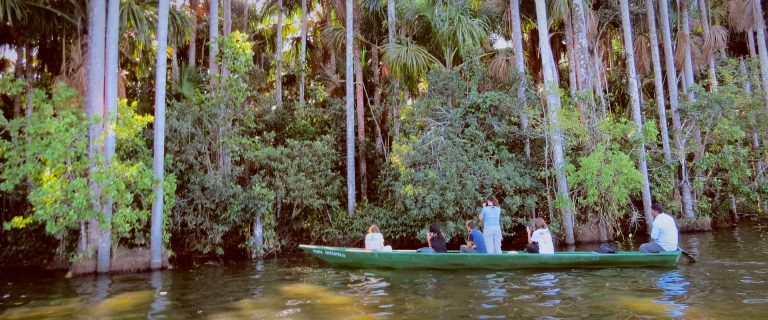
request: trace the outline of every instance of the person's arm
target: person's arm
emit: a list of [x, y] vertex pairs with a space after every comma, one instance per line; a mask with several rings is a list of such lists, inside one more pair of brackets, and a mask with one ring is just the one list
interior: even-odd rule
[[484, 210], [481, 210], [480, 214], [478, 216], [479, 221], [482, 222], [483, 222], [484, 218]]
[[432, 248], [431, 244], [431, 240], [432, 234], [431, 232], [428, 232], [427, 237], [427, 241], [429, 249], [430, 248]]
[[533, 231], [529, 228], [531, 227], [526, 226], [526, 227], [527, 234], [528, 244], [531, 244], [533, 241], [531, 237], [531, 232]]
[[659, 237], [660, 229], [659, 225], [660, 223], [659, 219], [654, 219], [652, 226], [651, 238], [654, 242], [658, 241]]

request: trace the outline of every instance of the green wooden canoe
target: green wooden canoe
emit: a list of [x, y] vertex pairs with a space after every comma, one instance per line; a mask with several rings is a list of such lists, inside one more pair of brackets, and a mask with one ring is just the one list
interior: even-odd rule
[[399, 269], [412, 268], [435, 269], [514, 269], [537, 268], [594, 268], [617, 267], [676, 267], [681, 251], [657, 253], [621, 252], [613, 254], [605, 254], [590, 252], [559, 252], [553, 255], [532, 254], [520, 252], [506, 252], [502, 254], [471, 254], [454, 252], [444, 253], [419, 253], [414, 250], [396, 250], [392, 252], [371, 252], [358, 248], [350, 248], [307, 245], [298, 246], [307, 253], [317, 257], [332, 265], [362, 268], [395, 268]]

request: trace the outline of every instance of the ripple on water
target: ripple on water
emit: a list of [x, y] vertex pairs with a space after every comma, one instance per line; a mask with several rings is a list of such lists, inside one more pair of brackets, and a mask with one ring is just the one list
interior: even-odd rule
[[743, 303], [748, 304], [763, 304], [768, 303], [768, 299], [762, 298], [764, 299], [747, 299], [742, 301]]

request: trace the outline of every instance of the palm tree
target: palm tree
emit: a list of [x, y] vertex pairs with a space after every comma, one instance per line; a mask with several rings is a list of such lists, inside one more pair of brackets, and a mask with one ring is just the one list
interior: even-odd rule
[[[89, 120], [96, 118], [103, 118], [105, 60], [106, 22], [106, 0], [91, 0], [88, 5], [88, 39], [87, 82], [85, 99], [86, 103], [86, 112]], [[100, 151], [100, 140], [103, 128], [101, 122], [93, 122], [89, 129], [89, 146], [88, 151], [90, 160], [89, 169], [89, 185], [92, 191], [92, 197], [91, 202], [95, 212], [102, 213], [103, 209], [100, 202], [100, 186], [93, 178], [97, 171], [96, 160]], [[103, 248], [102, 229], [98, 219], [94, 218], [89, 221], [87, 251], [95, 246], [99, 249]], [[109, 256], [107, 252], [98, 252], [99, 261]], [[28, 47], [27, 52], [28, 62], [32, 52]]]
[[299, 105], [303, 107], [305, 99], [306, 59], [306, 52], [307, 30], [307, 14], [308, 16], [307, 0], [301, 0], [301, 38], [300, 61], [300, 80], [299, 101]]
[[[522, 36], [519, 0], [510, 0], [510, 7], [512, 26], [513, 50], [515, 58], [515, 62], [518, 72], [521, 77], [520, 83], [518, 87], [517, 95], [521, 106], [526, 107], [526, 101], [525, 91], [526, 83], [526, 71], [524, 59], [524, 53], [522, 43]], [[528, 117], [527, 112], [523, 110], [520, 116], [521, 126], [524, 132], [527, 132], [528, 122]], [[530, 139], [526, 135], [524, 150], [527, 159], [530, 159], [531, 154], [530, 145]]]
[[[757, 42], [762, 80], [762, 88], [768, 88], [768, 48], [766, 48], [765, 31], [765, 25], [762, 8], [761, 1], [754, 0], [756, 1], [752, 1], [753, 5], [755, 24], [757, 31]], [[768, 90], [764, 90], [766, 107], [768, 107]]]
[[679, 110], [678, 111], [679, 103], [677, 83], [677, 74], [672, 47], [672, 42], [670, 25], [669, 20], [668, 0], [659, 0], [660, 19], [666, 69], [671, 112], [675, 143], [681, 173], [680, 184], [682, 198], [683, 216], [690, 219], [695, 219], [692, 202], [691, 187], [689, 183], [688, 176], [687, 162], [685, 148], [685, 139], [683, 135], [682, 125]]
[[275, 59], [276, 63], [276, 100], [277, 108], [282, 108], [282, 67], [283, 41], [282, 37], [283, 21], [283, 0], [278, 0], [277, 3], [278, 9], [277, 7], [278, 20], [277, 24], [276, 47]]
[[[119, 22], [120, 0], [109, 0], [107, 10], [106, 43], [106, 95], [107, 113], [103, 120], [103, 125], [107, 131], [105, 142], [105, 162], [110, 165], [114, 156], [115, 150], [115, 133], [114, 131], [116, 124], [118, 96], [118, 74], [119, 70], [118, 66], [119, 50], [118, 46], [119, 34]], [[109, 195], [105, 200], [103, 211], [104, 213], [104, 227], [101, 236], [102, 240], [99, 244], [98, 255], [97, 272], [102, 273], [109, 272], [110, 265], [111, 233], [111, 226], [113, 206], [113, 199]]]
[[[559, 197], [563, 199], [569, 199], [569, 189], [567, 180], [564, 169], [565, 161], [565, 153], [563, 145], [563, 137], [560, 126], [559, 119], [559, 115], [561, 104], [559, 93], [559, 86], [555, 80], [556, 69], [549, 41], [549, 30], [547, 20], [546, 5], [545, 0], [535, 0], [538, 30], [544, 82], [544, 91], [546, 95], [547, 106], [550, 129], [550, 136], [553, 146], [553, 157]], [[566, 239], [566, 243], [570, 245], [575, 243], [573, 228], [573, 215], [570, 204], [566, 204], [562, 206], [561, 211]]]
[[644, 0], [646, 8], [646, 15], [648, 26], [648, 32], [651, 50], [651, 57], [653, 66], [656, 102], [658, 111], [664, 157], [665, 161], [672, 162], [672, 157], [669, 136], [665, 102], [664, 89], [662, 77], [663, 75], [661, 66], [659, 49], [658, 34], [656, 23], [656, 15], [653, 0]]
[[[365, 202], [367, 197], [367, 165], [365, 147], [366, 142], [365, 125], [365, 112], [364, 82], [362, 70], [362, 56], [361, 51], [363, 50], [361, 42], [356, 40], [354, 58], [355, 62], [354, 67], [356, 81], [355, 82], [357, 126], [358, 148], [358, 153], [361, 201]], [[360, 10], [356, 10], [356, 15], [354, 18], [354, 34], [358, 35], [362, 33], [360, 27], [362, 16]]]
[[688, 96], [689, 101], [695, 101], [695, 96], [691, 90], [695, 83], [693, 72], [692, 52], [691, 47], [691, 41], [688, 6], [688, 0], [679, 0], [682, 32], [682, 36], [677, 36], [681, 39], [678, 42], [682, 44], [683, 48], [678, 48], [678, 50], [682, 50], [684, 64], [683, 62], [684, 78], [683, 93]]
[[[164, 205], [163, 200], [164, 167], [165, 117], [166, 81], [168, 30], [169, 0], [159, 0], [158, 7], [156, 73], [155, 82], [155, 105], [154, 138], [153, 147], [154, 151], [153, 164], [153, 171], [154, 179], [153, 190], [155, 198], [153, 204], [151, 217], [150, 268], [159, 269], [163, 267], [162, 258], [162, 251], [163, 209]], [[214, 21], [217, 16], [212, 16]]]
[[714, 54], [715, 51], [713, 47], [714, 43], [713, 38], [714, 34], [710, 30], [710, 19], [707, 13], [707, 5], [704, 0], [699, 0], [698, 5], [700, 13], [700, 18], [705, 40], [705, 44], [710, 44], [710, 47], [705, 46], [704, 54], [707, 61], [710, 84], [710, 89], [713, 91], [717, 91], [718, 87], [715, 63]]
[[[219, 17], [218, 4], [218, 0], [209, 0], [209, 44], [210, 48], [209, 57], [209, 64], [208, 71], [209, 75], [219, 74], [219, 70], [216, 58], [218, 54], [218, 27]], [[213, 84], [213, 77], [210, 82]]]
[[195, 67], [196, 63], [196, 43], [198, 24], [198, 20], [197, 11], [199, 3], [198, 0], [189, 0], [190, 9], [193, 17], [193, 21], [189, 43], [188, 56], [188, 65], [193, 68]]
[[348, 204], [347, 209], [350, 216], [354, 215], [355, 209], [355, 143], [354, 139], [355, 107], [353, 82], [354, 80], [354, 51], [353, 16], [354, 12], [353, 7], [353, 0], [346, 0], [345, 26], [346, 30], [346, 127], [347, 161], [347, 196]]
[[[395, 44], [396, 22], [396, 0], [387, 0], [387, 22], [388, 40], [387, 44]], [[391, 103], [391, 113], [394, 137], [398, 136], [400, 127], [399, 111], [398, 107], [399, 103], [398, 99], [392, 99]], [[392, 84], [394, 93], [399, 94], [399, 83], [395, 78]]]
[[[621, 10], [621, 16], [625, 50], [627, 74], [628, 78], [628, 87], [632, 108], [633, 118], [636, 124], [635, 131], [638, 137], [643, 137], [643, 128], [640, 101], [640, 96], [638, 88], [638, 80], [635, 62], [629, 8], [628, 0], [620, 0]], [[651, 196], [646, 159], [646, 155], [644, 143], [641, 138], [639, 143], [638, 164], [638, 168], [643, 177], [642, 193], [642, 197], [646, 221], [649, 233], [652, 228], [652, 224], [653, 218], [651, 214]]]

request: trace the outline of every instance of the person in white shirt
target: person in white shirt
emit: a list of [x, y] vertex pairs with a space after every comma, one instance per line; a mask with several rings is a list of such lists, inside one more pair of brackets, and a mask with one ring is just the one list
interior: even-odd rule
[[550, 254], [554, 254], [554, 247], [551, 234], [546, 223], [542, 217], [537, 217], [534, 225], [535, 231], [528, 226], [526, 226], [528, 237], [528, 241], [529, 245], [526, 247], [526, 251], [531, 253]]
[[381, 251], [390, 252], [392, 251], [392, 247], [388, 245], [384, 247], [384, 239], [382, 233], [380, 233], [379, 228], [375, 225], [371, 225], [365, 238], [365, 249], [371, 251]]
[[652, 242], [642, 244], [639, 249], [640, 252], [645, 253], [657, 253], [665, 251], [674, 251], [678, 250], [678, 230], [674, 219], [669, 215], [665, 213], [662, 205], [658, 203], [654, 203], [652, 206], [652, 211], [651, 213], [654, 218], [652, 226], [651, 238]]

